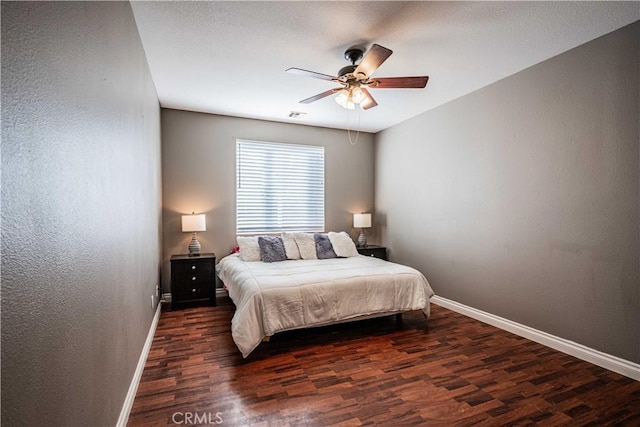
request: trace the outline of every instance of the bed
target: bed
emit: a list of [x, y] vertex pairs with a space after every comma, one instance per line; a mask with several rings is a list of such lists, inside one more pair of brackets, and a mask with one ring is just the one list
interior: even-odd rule
[[226, 287], [236, 307], [232, 322], [232, 337], [243, 357], [247, 357], [264, 339], [282, 331], [319, 326], [370, 317], [394, 314], [414, 310], [422, 310], [428, 320], [430, 312], [429, 300], [434, 294], [425, 277], [413, 268], [362, 255], [346, 258], [285, 260], [281, 262], [243, 261], [237, 253], [222, 259], [218, 265], [218, 275]]

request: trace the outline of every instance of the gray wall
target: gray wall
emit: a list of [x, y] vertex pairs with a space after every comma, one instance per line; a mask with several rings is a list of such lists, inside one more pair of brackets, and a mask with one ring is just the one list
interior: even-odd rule
[[635, 23], [376, 135], [376, 209], [383, 242], [389, 246], [391, 259], [414, 266], [424, 272], [438, 295], [637, 363], [640, 359], [640, 237], [639, 56], [640, 24]]
[[345, 230], [357, 239], [357, 231], [352, 228], [352, 213], [373, 210], [373, 167], [374, 159], [372, 134], [360, 133], [358, 144], [350, 145], [346, 131], [174, 110], [162, 109], [162, 142], [164, 261], [163, 290], [170, 292], [170, 277], [169, 260], [172, 254], [186, 254], [190, 234], [181, 232], [181, 215], [193, 212], [206, 214], [207, 232], [198, 233], [203, 252], [215, 252], [218, 259], [228, 254], [235, 244], [235, 172], [236, 138], [276, 142], [321, 145], [325, 146], [325, 226], [327, 231]]
[[161, 237], [160, 111], [129, 2], [15, 2], [2, 2], [2, 373], [2, 425], [73, 425], [96, 426], [116, 423], [154, 315], [150, 300], [158, 281]]

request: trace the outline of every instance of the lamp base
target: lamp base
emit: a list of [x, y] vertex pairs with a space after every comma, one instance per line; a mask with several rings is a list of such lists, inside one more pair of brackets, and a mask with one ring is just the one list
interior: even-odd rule
[[363, 230], [361, 228], [361, 232], [358, 238], [358, 246], [361, 247], [366, 247], [367, 245], [367, 240]]
[[200, 256], [201, 246], [198, 240], [197, 239], [197, 233], [193, 232], [192, 237], [188, 247], [189, 252], [189, 256]]

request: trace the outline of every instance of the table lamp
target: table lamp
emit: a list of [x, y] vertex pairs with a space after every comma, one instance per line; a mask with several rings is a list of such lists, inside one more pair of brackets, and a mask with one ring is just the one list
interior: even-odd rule
[[182, 215], [182, 232], [192, 232], [192, 238], [189, 244], [188, 248], [189, 252], [189, 256], [200, 256], [201, 246], [197, 238], [197, 232], [206, 231], [206, 219], [204, 214], [197, 214], [193, 213], [190, 215]]
[[358, 246], [362, 247], [366, 247], [367, 242], [366, 237], [364, 233], [364, 228], [371, 228], [371, 213], [362, 213], [360, 214], [353, 214], [353, 224], [354, 228], [360, 228], [361, 232], [358, 238]]

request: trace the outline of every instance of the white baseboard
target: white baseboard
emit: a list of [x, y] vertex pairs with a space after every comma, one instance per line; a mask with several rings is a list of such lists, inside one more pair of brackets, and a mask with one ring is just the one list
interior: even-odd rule
[[152, 343], [160, 316], [162, 303], [160, 302], [157, 306], [155, 314], [144, 345], [135, 371], [117, 423], [116, 427], [125, 427], [127, 423], [135, 398], [137, 390]]
[[[216, 288], [216, 298], [228, 297], [228, 292], [226, 289], [222, 288]], [[170, 303], [172, 299], [171, 294], [170, 292], [166, 292], [162, 294], [162, 298], [165, 303]]]
[[596, 365], [636, 380], [640, 382], [640, 364], [635, 363], [585, 346], [532, 328], [512, 321], [439, 296], [433, 296], [430, 301], [435, 304], [515, 334]]

